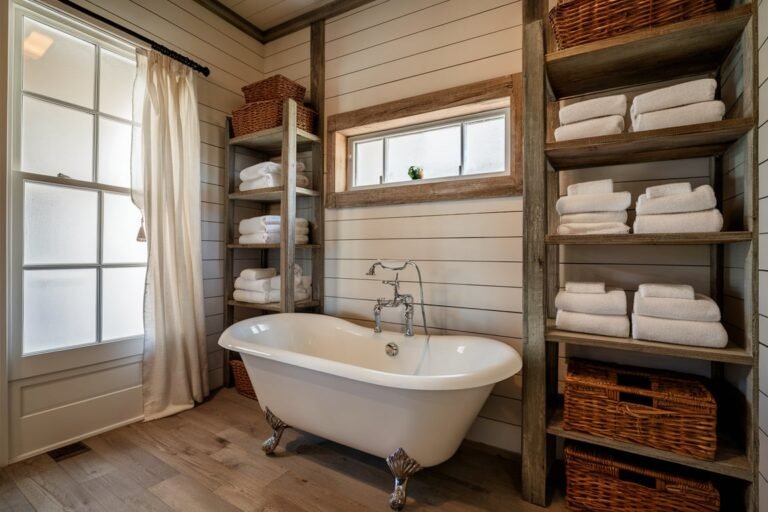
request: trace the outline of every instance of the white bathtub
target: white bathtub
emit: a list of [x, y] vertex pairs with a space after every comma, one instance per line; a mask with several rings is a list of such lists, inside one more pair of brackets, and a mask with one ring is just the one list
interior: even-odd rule
[[[471, 426], [494, 385], [520, 371], [522, 364], [519, 354], [509, 346], [491, 339], [466, 336], [432, 336], [427, 344], [426, 336], [406, 337], [393, 331], [374, 334], [371, 330], [334, 317], [310, 314], [276, 314], [249, 319], [232, 325], [221, 336], [218, 345], [241, 354], [263, 410], [267, 408], [288, 425], [377, 456], [386, 457], [401, 448], [423, 467], [433, 466], [451, 458]], [[391, 358], [384, 349], [391, 341], [399, 346], [399, 354]]]

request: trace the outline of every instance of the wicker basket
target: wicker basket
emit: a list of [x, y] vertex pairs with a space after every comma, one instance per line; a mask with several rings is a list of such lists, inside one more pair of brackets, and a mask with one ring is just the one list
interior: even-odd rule
[[238, 393], [250, 399], [258, 400], [245, 366], [243, 362], [239, 360], [231, 360], [230, 364], [233, 374], [235, 383], [235, 387]]
[[283, 100], [291, 98], [301, 104], [304, 100], [306, 88], [282, 75], [275, 75], [266, 79], [242, 87], [246, 102], [249, 103], [271, 100]]
[[714, 460], [717, 444], [717, 405], [712, 395], [700, 381], [684, 375], [570, 359], [568, 365], [565, 386], [564, 428], [622, 441], [632, 442], [705, 460]]
[[[282, 125], [284, 100], [268, 100], [247, 104], [233, 111], [233, 125], [235, 136], [239, 136], [277, 127]], [[299, 104], [297, 108], [297, 128], [312, 133], [314, 129], [316, 113], [310, 109]]]
[[556, 43], [559, 50], [612, 37], [645, 28], [678, 22], [715, 11], [717, 6], [715, 0], [561, 0], [549, 15]]
[[679, 476], [668, 472], [649, 469], [601, 452], [589, 451], [568, 445], [565, 450], [567, 489], [566, 498], [569, 512], [720, 512], [720, 494], [712, 483]]

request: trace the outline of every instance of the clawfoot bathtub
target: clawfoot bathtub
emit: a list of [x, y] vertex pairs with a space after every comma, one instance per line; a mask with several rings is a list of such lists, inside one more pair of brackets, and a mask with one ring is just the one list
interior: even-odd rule
[[398, 511], [405, 506], [407, 479], [420, 469], [442, 463], [455, 453], [495, 384], [519, 372], [523, 363], [517, 352], [503, 343], [485, 338], [465, 336], [406, 336], [391, 332], [378, 333], [334, 317], [311, 314], [286, 313], [257, 317], [234, 324], [222, 334], [218, 345], [241, 354], [262, 408], [275, 433], [262, 446], [268, 454], [275, 450], [284, 429], [290, 426], [385, 459], [395, 479], [395, 489], [390, 498], [390, 506]]

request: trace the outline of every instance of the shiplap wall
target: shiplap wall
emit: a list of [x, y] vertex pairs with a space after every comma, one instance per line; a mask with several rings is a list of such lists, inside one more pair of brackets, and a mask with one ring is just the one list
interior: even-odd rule
[[[374, 298], [391, 294], [391, 287], [381, 284], [381, 279], [393, 277], [380, 271], [377, 277], [364, 276], [369, 265], [378, 258], [418, 260], [423, 274], [428, 327], [435, 334], [476, 334], [501, 340], [519, 350], [522, 331], [522, 201], [520, 197], [346, 209], [326, 211], [326, 313], [371, 326]], [[378, 0], [326, 22], [326, 111], [329, 115], [521, 71], [521, 2], [506, 0]], [[514, 451], [520, 451], [520, 380], [518, 376], [497, 386], [468, 437], [472, 439]], [[303, 30], [265, 45], [264, 64], [265, 76], [279, 73], [309, 86], [309, 30]], [[418, 297], [415, 272], [403, 271], [404, 291]], [[398, 330], [401, 320], [398, 312], [384, 311], [385, 328]], [[417, 310], [416, 323], [423, 323]]]
[[768, 86], [766, 82], [768, 78], [768, 0], [759, 0], [758, 37], [759, 56], [758, 60], [759, 94], [759, 147], [758, 151], [759, 171], [758, 181], [759, 185], [759, 259], [759, 319], [760, 351], [759, 356], [760, 366], [759, 385], [760, 389], [759, 402], [759, 453], [760, 465], [759, 494], [760, 512], [768, 512], [768, 123]]

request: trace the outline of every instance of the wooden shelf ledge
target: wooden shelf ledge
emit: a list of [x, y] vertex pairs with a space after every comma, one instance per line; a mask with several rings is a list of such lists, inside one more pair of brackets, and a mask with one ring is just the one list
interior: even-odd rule
[[[282, 149], [283, 127], [278, 127], [232, 138], [229, 142], [230, 146], [237, 146], [246, 148], [257, 151], [268, 153], [279, 153]], [[298, 151], [304, 151], [311, 148], [312, 145], [321, 141], [319, 137], [303, 130], [297, 129], [297, 141]]]
[[[262, 189], [239, 192], [229, 194], [229, 199], [262, 202], [281, 202], [283, 191], [283, 187], [272, 187]], [[305, 188], [296, 187], [296, 195], [299, 197], [319, 197], [320, 193], [317, 191]]]
[[[227, 247], [231, 249], [258, 249], [262, 250], [271, 249], [281, 249], [281, 244], [228, 244]], [[317, 249], [323, 246], [320, 244], [298, 244], [294, 247], [297, 249]]]
[[700, 245], [725, 244], [752, 241], [753, 237], [752, 232], [742, 231], [732, 232], [693, 233], [647, 234], [586, 235], [546, 235], [545, 243], [549, 245]]
[[633, 85], [638, 85], [713, 72], [718, 68], [741, 35], [752, 14], [752, 4], [746, 4], [730, 10], [717, 12], [674, 24], [645, 29], [604, 40], [546, 54], [547, 73], [554, 94], [559, 98], [575, 96]]
[[[273, 312], [281, 312], [281, 303], [274, 303], [260, 304], [229, 300], [228, 304], [235, 307]], [[309, 300], [305, 301], [294, 302], [295, 309], [303, 309], [317, 307], [320, 305], [320, 301], [316, 300]]]

